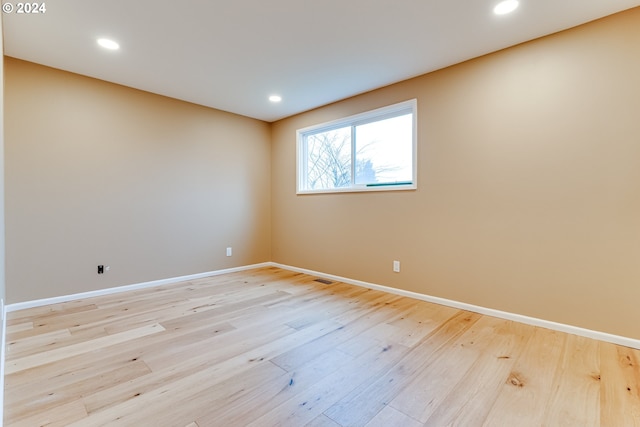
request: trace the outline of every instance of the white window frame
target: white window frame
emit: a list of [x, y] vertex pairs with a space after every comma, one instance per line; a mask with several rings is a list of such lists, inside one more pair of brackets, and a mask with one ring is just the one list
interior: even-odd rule
[[[297, 194], [340, 193], [380, 191], [404, 191], [417, 189], [417, 99], [413, 99], [362, 113], [297, 130], [297, 150], [296, 154], [297, 164]], [[352, 173], [352, 183], [350, 187], [322, 189], [306, 189], [306, 166], [305, 139], [307, 135], [344, 127], [362, 125], [402, 115], [407, 113], [412, 113], [412, 178], [410, 183], [404, 184], [398, 184], [392, 183], [371, 185], [359, 184], [353, 184], [353, 170]], [[352, 140], [352, 157], [355, 144]]]

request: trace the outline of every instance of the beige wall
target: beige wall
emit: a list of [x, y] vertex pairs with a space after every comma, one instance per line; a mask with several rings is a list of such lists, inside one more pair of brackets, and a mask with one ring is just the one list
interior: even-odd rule
[[[640, 156], [640, 7], [577, 28], [493, 54], [275, 123], [272, 129], [272, 261], [445, 298], [640, 339]], [[295, 196], [295, 133], [296, 129], [413, 98], [418, 98], [418, 191]], [[392, 260], [401, 260], [402, 273], [392, 273]]]
[[[270, 129], [267, 123], [178, 101], [13, 59], [5, 58], [6, 146], [7, 299], [10, 303], [62, 295], [270, 261]], [[110, 265], [112, 270], [101, 276], [95, 271], [98, 264]], [[233, 246], [232, 258], [225, 256], [226, 246]]]

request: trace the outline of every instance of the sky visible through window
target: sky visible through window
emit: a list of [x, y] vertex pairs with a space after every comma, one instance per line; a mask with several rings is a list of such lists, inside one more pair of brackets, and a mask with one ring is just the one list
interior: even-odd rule
[[368, 175], [362, 176], [361, 180], [356, 173], [356, 184], [407, 182], [412, 180], [412, 114], [405, 115], [391, 118], [362, 125], [356, 126], [356, 159], [362, 161], [370, 161], [375, 177], [373, 181], [368, 180]]

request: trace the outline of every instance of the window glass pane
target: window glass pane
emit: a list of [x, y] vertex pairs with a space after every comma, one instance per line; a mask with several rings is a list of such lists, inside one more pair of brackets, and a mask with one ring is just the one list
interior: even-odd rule
[[351, 126], [307, 135], [306, 138], [306, 180], [307, 188], [312, 190], [317, 189], [327, 189], [347, 187], [351, 185]]
[[412, 182], [412, 161], [413, 139], [412, 133], [413, 127], [412, 114], [404, 115], [356, 126], [355, 139], [356, 158], [355, 163], [355, 183], [361, 185]]
[[417, 186], [415, 180], [416, 175], [415, 164], [416, 143], [415, 126], [417, 102], [413, 99], [329, 122], [297, 130], [297, 194], [307, 193], [416, 190]]

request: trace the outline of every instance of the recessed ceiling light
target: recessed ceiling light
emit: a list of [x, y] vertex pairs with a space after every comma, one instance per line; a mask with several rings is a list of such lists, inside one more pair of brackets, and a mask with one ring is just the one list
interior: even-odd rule
[[510, 13], [514, 11], [519, 5], [519, 1], [517, 0], [504, 0], [496, 5], [493, 10], [494, 13], [498, 15], [502, 15]]
[[269, 96], [269, 101], [273, 103], [277, 103], [282, 101], [282, 97], [278, 95], [273, 95]]
[[103, 47], [110, 50], [118, 50], [120, 47], [118, 43], [112, 40], [104, 38], [101, 38], [97, 40], [98, 44]]

